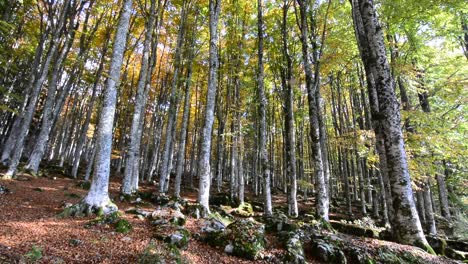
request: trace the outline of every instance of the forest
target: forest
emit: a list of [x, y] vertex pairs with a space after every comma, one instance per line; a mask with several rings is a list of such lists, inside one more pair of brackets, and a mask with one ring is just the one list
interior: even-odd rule
[[468, 263], [468, 4], [462, 0], [31, 0], [0, 0], [0, 263], [365, 263]]

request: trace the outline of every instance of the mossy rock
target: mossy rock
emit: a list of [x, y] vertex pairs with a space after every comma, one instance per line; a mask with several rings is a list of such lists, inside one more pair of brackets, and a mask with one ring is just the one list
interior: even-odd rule
[[301, 235], [298, 233], [291, 232], [289, 237], [285, 245], [286, 251], [286, 253], [284, 257], [284, 262], [286, 263], [297, 264], [301, 264], [306, 263], [306, 260], [303, 247], [301, 240]]
[[186, 221], [185, 215], [179, 211], [171, 209], [172, 208], [161, 208], [163, 209], [158, 209], [154, 211], [151, 213], [152, 223], [155, 224], [159, 224], [163, 222], [165, 222], [173, 224], [178, 226], [182, 226], [185, 225]]
[[151, 201], [157, 205], [164, 206], [168, 204], [170, 200], [170, 197], [164, 194], [153, 194], [151, 200]]
[[348, 224], [336, 221], [330, 221], [331, 226], [338, 231], [344, 233], [357, 236], [364, 237], [375, 238], [379, 238], [379, 231], [371, 228], [367, 228], [359, 226], [352, 224]]
[[212, 218], [208, 220], [202, 225], [201, 232], [201, 237], [200, 235], [201, 240], [214, 247], [224, 247], [227, 243], [226, 239], [225, 234], [226, 225], [222, 222], [216, 219]]
[[311, 254], [326, 263], [331, 263], [346, 264], [347, 260], [344, 253], [340, 247], [334, 243], [330, 241], [327, 241], [323, 239], [314, 239], [312, 242], [312, 249]]
[[180, 249], [183, 249], [187, 247], [190, 239], [190, 232], [187, 230], [182, 228], [180, 229], [179, 229], [174, 233], [167, 236], [166, 237], [164, 240], [165, 242], [175, 246]]
[[457, 260], [463, 261], [465, 264], [468, 260], [468, 252], [465, 252], [457, 250], [451, 248], [447, 248], [445, 251], [446, 254], [444, 255], [452, 259]]
[[161, 245], [151, 241], [145, 249], [143, 253], [138, 257], [138, 263], [143, 264], [158, 264], [173, 263], [182, 264], [189, 263], [187, 259], [183, 257], [179, 250], [176, 246], [169, 244], [163, 244]]
[[251, 204], [246, 202], [243, 202], [234, 210], [232, 212], [233, 215], [244, 217], [250, 217], [254, 216], [254, 212]]
[[100, 214], [98, 212], [98, 216], [94, 219], [88, 222], [85, 226], [85, 227], [89, 227], [97, 225], [104, 225], [109, 224], [107, 225], [115, 224], [121, 220], [121, 216], [119, 212], [114, 212], [106, 215]]
[[198, 203], [187, 203], [187, 204], [184, 208], [183, 213], [192, 217], [196, 219], [199, 219], [201, 216], [201, 212], [203, 211], [203, 207]]
[[80, 195], [73, 193], [66, 193], [65, 196], [66, 196], [73, 199], [80, 199], [81, 197]]
[[147, 192], [139, 192], [138, 191], [137, 196], [144, 200], [151, 200], [152, 196], [153, 198], [153, 193], [149, 191]]
[[226, 238], [233, 247], [232, 254], [237, 256], [242, 257], [253, 260], [259, 259], [259, 253], [264, 250], [265, 244], [265, 226], [250, 218], [248, 219], [243, 219], [236, 221], [229, 225], [226, 229]]
[[293, 231], [297, 230], [298, 226], [283, 213], [279, 211], [276, 211], [272, 216], [268, 216], [264, 218], [266, 232], [270, 232]]

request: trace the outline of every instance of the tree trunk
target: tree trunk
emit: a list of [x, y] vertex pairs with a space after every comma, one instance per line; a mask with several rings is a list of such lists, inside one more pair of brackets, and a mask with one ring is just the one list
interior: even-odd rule
[[[182, 120], [182, 125], [180, 137], [179, 148], [177, 159], [176, 172], [175, 189], [174, 194], [176, 197], [180, 197], [180, 188], [182, 179], [182, 175], [185, 161], [186, 151], [187, 132], [189, 119], [189, 115], [191, 104], [191, 89], [192, 67], [192, 63], [194, 56], [193, 40], [191, 40], [190, 43], [188, 60], [187, 70], [187, 74], [185, 82], [185, 91], [184, 108]], [[192, 34], [192, 39], [194, 37]]]
[[[143, 43], [143, 47], [140, 71], [137, 87], [135, 103], [128, 146], [127, 157], [127, 162], [125, 168], [121, 192], [125, 195], [130, 195], [138, 190], [138, 175], [139, 163], [137, 158], [140, 150], [141, 137], [142, 131], [141, 125], [143, 118], [144, 120], [147, 97], [147, 83], [149, 83], [151, 79], [151, 48], [156, 20], [156, 1], [152, 0], [150, 4], [149, 16], [146, 22], [145, 38]], [[158, 9], [160, 6], [160, 0], [158, 3]]]
[[209, 199], [211, 179], [210, 159], [211, 145], [212, 130], [214, 119], [215, 98], [217, 87], [217, 73], [219, 64], [218, 57], [218, 23], [220, 10], [221, 0], [209, 0], [209, 26], [210, 30], [209, 53], [209, 70], [208, 87], [203, 131], [202, 132], [200, 156], [198, 164], [199, 176], [199, 186], [198, 201], [203, 208], [203, 215], [206, 215], [210, 213], [209, 204]]
[[125, 0], [123, 4], [117, 29], [114, 40], [114, 45], [110, 68], [105, 90], [104, 95], [103, 105], [97, 130], [97, 134], [95, 160], [93, 177], [90, 190], [82, 202], [86, 205], [88, 211], [95, 210], [102, 210], [103, 214], [107, 214], [117, 210], [117, 206], [111, 202], [108, 193], [110, 166], [110, 162], [112, 147], [112, 139], [113, 125], [115, 113], [117, 96], [117, 88], [120, 78], [120, 73], [126, 44], [126, 40], [132, 9], [132, 0]]
[[259, 102], [258, 108], [259, 114], [259, 122], [260, 126], [259, 133], [259, 138], [260, 172], [262, 176], [263, 183], [264, 205], [264, 213], [267, 217], [272, 215], [272, 208], [271, 189], [270, 185], [271, 177], [270, 167], [267, 150], [267, 141], [266, 106], [267, 101], [264, 89], [264, 73], [263, 50], [264, 29], [263, 16], [263, 0], [258, 0], [258, 19], [257, 23], [258, 37], [258, 64], [257, 87], [257, 94]]
[[427, 242], [423, 232], [414, 201], [403, 137], [400, 125], [401, 119], [398, 103], [394, 92], [392, 79], [386, 56], [386, 52], [383, 38], [382, 29], [378, 22], [374, 8], [374, 4], [372, 0], [352, 0], [353, 8], [353, 17], [357, 37], [363, 62], [366, 66], [366, 71], [371, 70], [373, 78], [369, 83], [374, 82], [379, 105], [379, 114], [378, 118], [381, 122], [384, 138], [388, 172], [393, 201], [394, 216], [392, 222], [396, 238], [399, 242], [413, 244], [420, 246], [428, 250], [433, 252]]

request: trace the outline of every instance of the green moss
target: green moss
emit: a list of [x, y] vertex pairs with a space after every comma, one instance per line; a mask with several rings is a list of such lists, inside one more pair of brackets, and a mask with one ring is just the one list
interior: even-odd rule
[[38, 187], [33, 189], [34, 191], [43, 192], [44, 190]]
[[242, 202], [233, 212], [233, 214], [244, 217], [249, 217], [254, 216], [254, 212], [251, 204], [246, 202]]
[[126, 233], [130, 232], [133, 228], [131, 224], [126, 220], [124, 219], [120, 219], [115, 225], [115, 230], [120, 233]]
[[421, 248], [430, 254], [435, 255], [437, 255], [433, 248], [426, 242], [427, 243], [424, 243], [420, 241], [417, 241], [413, 244], [416, 246]]
[[233, 246], [233, 254], [245, 258], [254, 260], [258, 258], [258, 254], [263, 250], [265, 246], [264, 231], [264, 226], [250, 219], [240, 220], [233, 223], [227, 227], [227, 238]]
[[34, 245], [33, 245], [31, 250], [29, 251], [24, 255], [26, 259], [32, 262], [36, 262], [40, 260], [42, 257], [42, 248], [38, 247]]
[[215, 219], [216, 220], [222, 223], [226, 226], [227, 226], [233, 222], [230, 218], [222, 216], [220, 213], [216, 212], [209, 214], [209, 218]]
[[120, 219], [121, 221], [121, 216], [119, 212], [113, 212], [109, 214], [105, 215], [102, 214], [104, 213], [100, 211], [103, 209], [100, 209], [97, 213], [98, 216], [94, 219], [88, 222], [85, 226], [86, 227], [90, 227], [95, 225], [112, 224], [116, 224]]

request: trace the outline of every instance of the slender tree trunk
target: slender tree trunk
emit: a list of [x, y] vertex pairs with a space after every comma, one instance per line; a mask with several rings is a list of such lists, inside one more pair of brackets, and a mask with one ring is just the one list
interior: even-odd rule
[[177, 110], [177, 106], [178, 98], [177, 91], [178, 77], [180, 69], [181, 56], [181, 52], [185, 31], [187, 12], [187, 7], [185, 4], [182, 8], [181, 15], [181, 20], [176, 42], [174, 64], [174, 70], [171, 88], [169, 111], [168, 118], [168, 122], [166, 130], [166, 141], [165, 141], [163, 157], [161, 166], [160, 170], [159, 193], [165, 193], [168, 188], [168, 183], [170, 176], [170, 169], [171, 165], [170, 161], [172, 154], [173, 145], [174, 145], [173, 139], [175, 132]]
[[[184, 108], [182, 120], [181, 134], [180, 135], [179, 150], [177, 158], [176, 172], [175, 189], [174, 194], [176, 197], [180, 197], [180, 189], [182, 180], [182, 176], [185, 160], [186, 149], [187, 131], [188, 127], [189, 115], [191, 104], [191, 89], [192, 67], [192, 61], [194, 58], [194, 54], [193, 47], [189, 47], [190, 51], [189, 52], [187, 70], [187, 74], [185, 82], [185, 91]], [[190, 41], [191, 45], [194, 45], [193, 41]]]
[[270, 181], [271, 181], [271, 173], [267, 150], [267, 142], [266, 105], [267, 101], [264, 89], [264, 73], [263, 50], [264, 29], [263, 16], [263, 0], [258, 0], [258, 15], [257, 19], [258, 41], [258, 64], [257, 87], [257, 94], [259, 102], [258, 110], [259, 114], [259, 122], [260, 126], [259, 131], [259, 138], [260, 172], [262, 176], [263, 183], [264, 205], [264, 213], [267, 217], [272, 215], [272, 205]]
[[449, 170], [445, 161], [443, 162], [444, 168], [444, 175], [442, 175], [438, 173], [436, 177], [438, 185], [440, 208], [442, 216], [449, 220], [451, 219], [451, 216], [449, 208], [448, 195], [447, 187], [445, 182], [445, 178], [449, 175]]
[[[156, 22], [156, 1], [152, 0], [150, 4], [149, 16], [146, 22], [145, 38], [143, 43], [143, 47], [140, 71], [137, 89], [134, 109], [129, 140], [127, 155], [128, 155], [124, 173], [124, 177], [121, 192], [125, 195], [130, 195], [138, 190], [138, 175], [139, 163], [137, 158], [140, 148], [142, 129], [140, 124], [144, 118], [145, 108], [146, 108], [147, 94], [145, 90], [147, 89], [147, 84], [151, 79], [151, 72], [152, 67], [150, 67], [151, 61], [151, 46], [153, 39], [154, 29]], [[159, 0], [158, 7], [161, 5]]]
[[324, 173], [324, 168], [320, 138], [320, 127], [318, 117], [320, 114], [319, 105], [316, 90], [320, 88], [314, 84], [314, 78], [310, 61], [309, 60], [309, 54], [308, 41], [309, 37], [308, 30], [309, 26], [307, 22], [308, 12], [309, 7], [307, 1], [301, 0], [297, 0], [300, 7], [300, 24], [302, 48], [302, 55], [306, 79], [306, 84], [308, 96], [310, 128], [312, 143], [312, 154], [314, 162], [315, 179], [317, 188], [316, 193], [316, 211], [318, 216], [323, 220], [328, 221], [329, 202], [327, 182]]
[[201, 150], [198, 164], [199, 176], [199, 188], [198, 201], [203, 208], [203, 214], [206, 215], [210, 213], [209, 204], [209, 199], [211, 179], [210, 159], [212, 130], [214, 118], [215, 99], [217, 87], [217, 73], [219, 64], [218, 57], [218, 24], [221, 2], [221, 0], [209, 0], [209, 7], [210, 12], [209, 21], [210, 34], [209, 57], [209, 71], [208, 86], [204, 124], [201, 141]]
[[426, 181], [423, 186], [423, 196], [425, 212], [426, 226], [426, 230], [428, 234], [432, 235], [436, 235], [437, 233], [435, 223], [433, 207], [432, 200], [432, 195], [429, 181]]

